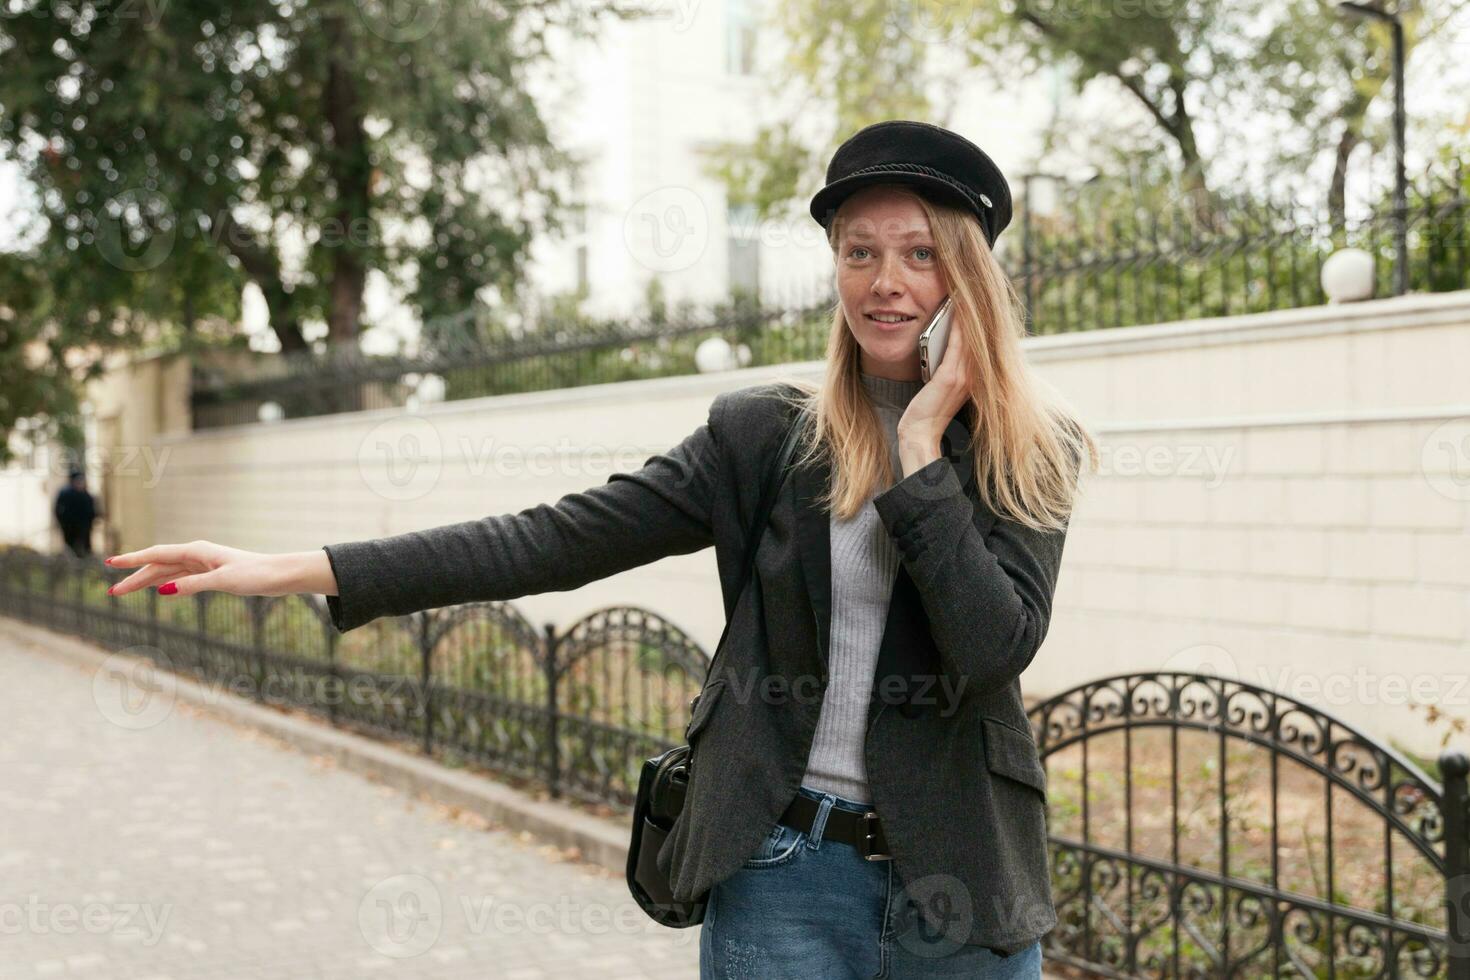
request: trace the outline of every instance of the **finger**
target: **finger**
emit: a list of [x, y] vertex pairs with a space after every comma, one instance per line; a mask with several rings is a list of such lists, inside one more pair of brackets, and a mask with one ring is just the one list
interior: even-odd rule
[[108, 558], [105, 563], [111, 567], [133, 567], [153, 562], [177, 563], [185, 559], [186, 552], [192, 547], [192, 543], [156, 545], [136, 551], [122, 554]]
[[116, 583], [109, 590], [110, 595], [124, 595], [171, 579], [188, 572], [188, 567], [182, 564], [166, 564], [151, 564]]
[[184, 575], [170, 579], [176, 589], [169, 594], [176, 597], [190, 595], [205, 591], [222, 589], [221, 570], [217, 569], [207, 572]]

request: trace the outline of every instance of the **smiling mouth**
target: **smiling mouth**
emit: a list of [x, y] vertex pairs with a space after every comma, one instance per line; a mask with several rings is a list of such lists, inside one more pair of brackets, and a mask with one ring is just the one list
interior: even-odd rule
[[871, 322], [886, 326], [895, 326], [914, 321], [915, 317], [910, 316], [897, 319], [887, 319], [889, 318], [880, 319], [871, 314], [868, 314], [864, 317]]

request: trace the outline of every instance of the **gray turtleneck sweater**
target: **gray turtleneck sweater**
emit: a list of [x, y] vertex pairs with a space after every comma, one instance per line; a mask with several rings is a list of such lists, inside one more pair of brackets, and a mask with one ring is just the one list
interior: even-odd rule
[[[900, 556], [896, 545], [877, 514], [871, 498], [886, 487], [878, 489], [850, 521], [830, 517], [831, 561], [831, 631], [828, 668], [829, 678], [802, 785], [821, 792], [829, 792], [857, 802], [870, 802], [863, 750], [868, 708], [880, 645]], [[923, 386], [923, 381], [897, 381], [860, 373], [860, 377], [887, 437], [894, 476], [903, 479], [895, 430], [909, 402]]]

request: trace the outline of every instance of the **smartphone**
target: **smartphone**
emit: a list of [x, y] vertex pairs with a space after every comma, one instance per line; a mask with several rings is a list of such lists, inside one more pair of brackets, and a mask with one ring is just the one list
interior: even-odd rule
[[919, 336], [919, 350], [921, 366], [921, 380], [927, 383], [938, 369], [944, 355], [950, 332], [952, 313], [951, 300], [947, 295]]

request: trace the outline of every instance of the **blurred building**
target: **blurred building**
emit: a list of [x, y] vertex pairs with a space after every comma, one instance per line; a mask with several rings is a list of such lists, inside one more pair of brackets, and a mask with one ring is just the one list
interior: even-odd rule
[[[728, 202], [723, 183], [703, 172], [703, 151], [722, 141], [751, 141], [761, 123], [797, 117], [807, 128], [795, 135], [809, 146], [822, 146], [834, 139], [832, 110], [822, 102], [773, 85], [785, 52], [782, 33], [771, 26], [774, 0], [649, 0], [653, 16], [633, 22], [606, 21], [594, 41], [561, 42], [552, 74], [532, 83], [555, 142], [587, 161], [583, 179], [567, 196], [584, 207], [572, 233], [538, 241], [532, 251], [531, 275], [538, 294], [581, 293], [587, 313], [614, 314], [642, 308], [649, 281], [658, 280], [666, 300], [718, 301], [743, 288], [777, 305], [820, 299], [832, 277], [832, 259], [821, 229], [799, 205], [790, 215], [758, 222], [751, 210]], [[948, 83], [932, 121], [952, 128], [981, 144], [1005, 170], [1019, 198], [1021, 178], [1042, 150], [1042, 137], [1064, 97], [1059, 70], [997, 98], [993, 86], [966, 72], [962, 57], [937, 43], [932, 58], [956, 62], [940, 72]]]
[[533, 251], [532, 274], [539, 294], [581, 292], [587, 312], [612, 314], [642, 308], [650, 281], [658, 280], [666, 301], [714, 302], [741, 288], [767, 296], [812, 293], [831, 272], [831, 259], [818, 227], [804, 214], [757, 224], [752, 210], [729, 204], [722, 183], [704, 172], [703, 152], [718, 142], [751, 140], [761, 120], [775, 118], [782, 108], [773, 102], [766, 81], [778, 52], [773, 38], [758, 29], [768, 0], [713, 0], [707, 4], [661, 0], [648, 18], [634, 22], [606, 21], [594, 41], [561, 42], [555, 77], [537, 81], [537, 98], [557, 143], [586, 160], [583, 179], [568, 195], [583, 206], [572, 234], [539, 241]]

